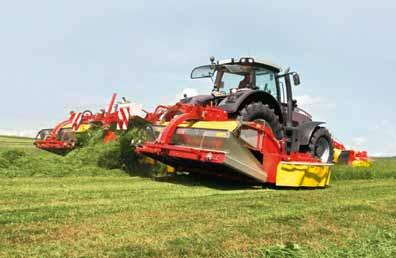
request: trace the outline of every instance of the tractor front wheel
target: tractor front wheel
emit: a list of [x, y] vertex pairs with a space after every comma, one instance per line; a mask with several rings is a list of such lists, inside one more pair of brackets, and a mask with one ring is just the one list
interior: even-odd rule
[[309, 145], [308, 144], [309, 151], [313, 156], [319, 159], [323, 162], [326, 163], [330, 163], [333, 161], [334, 149], [331, 135], [327, 129], [323, 127], [318, 127], [314, 132], [311, 137]]

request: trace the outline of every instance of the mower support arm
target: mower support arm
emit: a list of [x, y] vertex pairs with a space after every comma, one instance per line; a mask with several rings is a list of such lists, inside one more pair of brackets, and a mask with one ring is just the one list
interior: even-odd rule
[[170, 141], [177, 128], [177, 126], [184, 122], [184, 121], [193, 120], [198, 120], [202, 117], [196, 112], [188, 112], [190, 113], [185, 113], [170, 121], [169, 125], [167, 126], [161, 134], [158, 140], [158, 143], [163, 144], [169, 144]]
[[112, 97], [108, 106], [107, 112], [108, 114], [112, 113], [113, 108], [117, 94], [115, 93], [113, 93]]
[[[228, 119], [228, 115], [224, 110], [214, 107], [204, 107], [199, 105], [181, 104], [180, 103], [168, 109], [173, 114], [173, 118], [170, 121], [168, 125], [160, 135], [156, 143], [165, 144], [169, 144], [171, 139], [177, 128], [181, 124], [186, 121], [196, 120], [219, 121], [224, 121]], [[181, 115], [177, 115], [177, 112], [173, 112], [176, 111], [183, 113]]]

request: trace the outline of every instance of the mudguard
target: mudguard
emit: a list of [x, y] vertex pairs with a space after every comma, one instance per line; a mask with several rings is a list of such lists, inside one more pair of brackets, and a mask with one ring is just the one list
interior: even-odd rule
[[279, 117], [280, 122], [283, 122], [283, 118], [282, 114], [281, 109], [278, 102], [272, 95], [261, 90], [246, 90], [242, 89], [237, 92], [232, 94], [226, 98], [219, 104], [219, 108], [224, 110], [230, 114], [235, 114], [243, 107], [247, 104], [250, 103], [259, 101], [265, 104], [268, 104], [272, 108], [273, 108], [275, 112]]
[[308, 122], [304, 123], [299, 126], [298, 127], [298, 137], [300, 146], [307, 145], [309, 144], [311, 136], [315, 130], [319, 125], [324, 124], [324, 122], [320, 122], [312, 121], [313, 122]]

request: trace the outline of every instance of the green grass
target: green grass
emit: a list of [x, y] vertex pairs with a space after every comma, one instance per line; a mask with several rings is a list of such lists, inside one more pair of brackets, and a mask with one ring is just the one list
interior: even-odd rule
[[28, 141], [32, 142], [34, 139], [30, 137], [13, 136], [1, 135], [0, 136], [0, 140], [7, 140], [7, 139], [11, 141]]
[[0, 136], [0, 148], [4, 149], [7, 148], [32, 148], [34, 147], [32, 138], [23, 137], [9, 136]]
[[391, 178], [396, 179], [396, 158], [375, 158], [372, 167], [366, 168], [356, 168], [349, 166], [334, 166], [332, 170], [332, 180], [340, 180], [363, 179], [382, 179]]
[[[119, 169], [108, 169], [97, 166], [97, 159], [101, 157], [109, 148], [110, 150], [112, 146], [106, 146], [98, 151], [92, 153], [93, 158], [86, 158], [83, 156], [76, 156], [73, 154], [65, 157], [44, 151], [29, 147], [24, 148], [18, 147], [16, 148], [7, 145], [0, 147], [0, 177], [39, 177], [48, 176], [53, 177], [76, 176], [94, 176], [98, 175], [103, 176], [128, 176], [125, 172]], [[75, 151], [79, 152], [80, 150]]]
[[35, 256], [40, 257], [67, 256], [168, 257], [247, 257], [268, 256], [315, 257], [321, 255], [328, 257], [394, 257], [396, 253], [396, 198], [395, 192], [396, 180], [362, 180], [338, 182], [324, 190], [279, 190], [227, 187], [202, 181], [189, 184], [188, 180], [165, 182], [159, 182], [137, 177], [75, 177], [49, 178], [23, 178], [1, 179], [2, 190], [0, 194], [0, 256]]
[[108, 169], [98, 166], [96, 159], [71, 165], [66, 162], [77, 159], [73, 155], [62, 157], [30, 148], [14, 148], [0, 146], [0, 157], [10, 164], [0, 169], [0, 257], [184, 257], [396, 257], [396, 161], [391, 159], [377, 159], [371, 169], [353, 169], [346, 167], [334, 167], [332, 185], [326, 189], [306, 190], [289, 190], [247, 186], [187, 176], [154, 180], [125, 173], [122, 169]]

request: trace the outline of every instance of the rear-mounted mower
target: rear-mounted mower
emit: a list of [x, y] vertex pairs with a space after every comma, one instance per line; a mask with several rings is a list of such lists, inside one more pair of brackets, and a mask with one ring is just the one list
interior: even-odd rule
[[128, 103], [124, 98], [122, 102], [115, 105], [116, 94], [113, 94], [107, 109], [94, 114], [90, 111], [78, 112], [70, 112], [70, 117], [66, 120], [61, 122], [52, 129], [42, 129], [37, 135], [34, 144], [38, 148], [57, 153], [62, 154], [66, 153], [71, 150], [76, 146], [77, 140], [76, 134], [83, 133], [93, 127], [102, 127], [105, 132], [104, 143], [117, 139], [113, 129], [111, 128], [115, 127], [119, 130], [127, 130], [129, 122], [139, 112], [140, 106], [135, 104]]
[[359, 151], [351, 149], [349, 150], [339, 141], [333, 138], [334, 152], [334, 163], [356, 167], [369, 167], [372, 165], [372, 161], [370, 160], [368, 156], [367, 151]]

